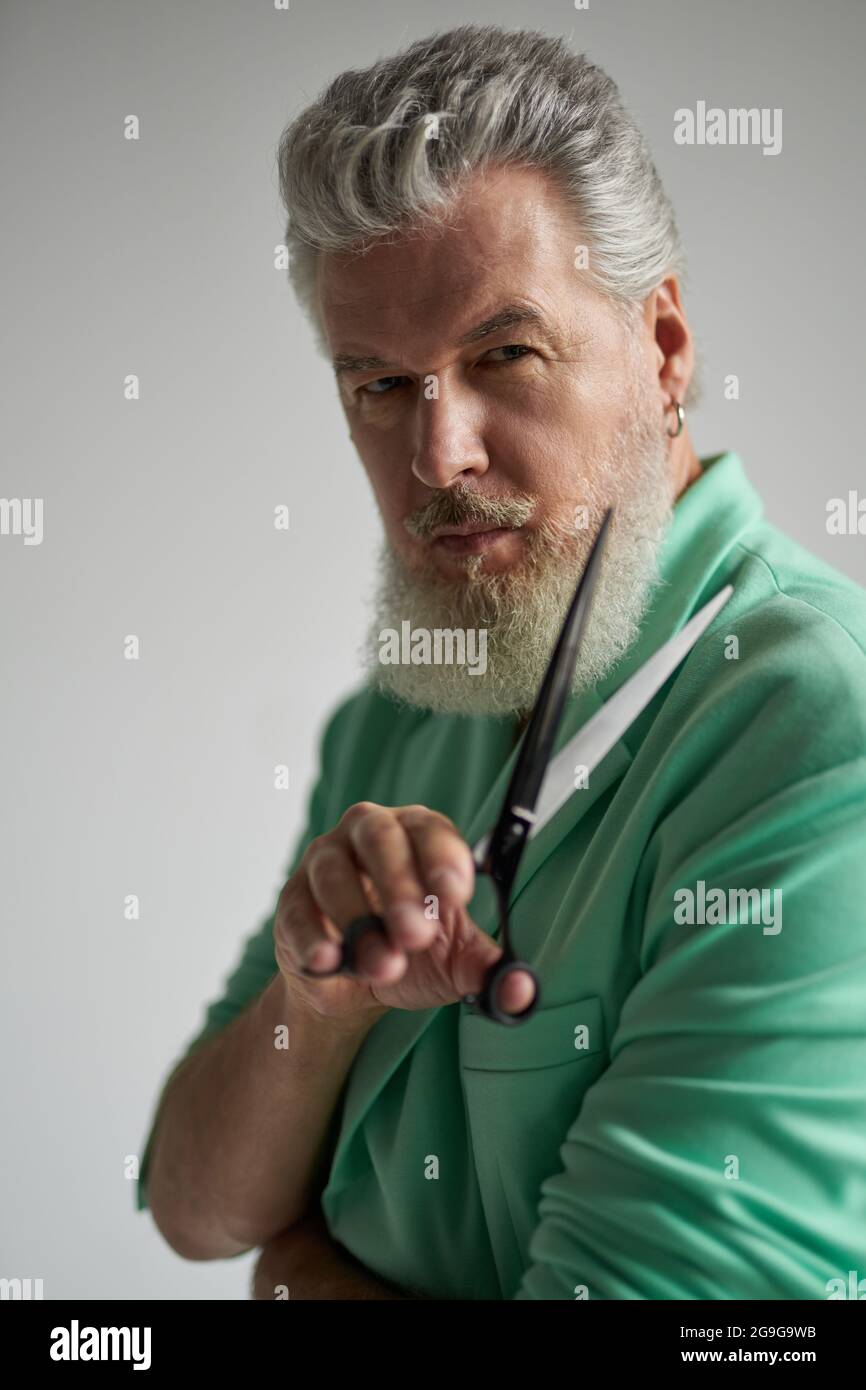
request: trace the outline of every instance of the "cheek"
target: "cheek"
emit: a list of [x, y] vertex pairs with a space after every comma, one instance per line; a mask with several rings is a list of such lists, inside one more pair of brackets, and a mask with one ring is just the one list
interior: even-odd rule
[[548, 436], [556, 438], [559, 443], [568, 438], [574, 444], [601, 434], [611, 419], [617, 418], [615, 387], [603, 370], [590, 371], [567, 360], [543, 364], [536, 374], [516, 382], [513, 389], [498, 399], [489, 416], [490, 426], [502, 437], [531, 439], [533, 443]]
[[586, 399], [573, 388], [543, 393], [522, 393], [519, 405], [489, 416], [486, 437], [489, 456], [497, 469], [507, 476], [511, 487], [556, 501], [556, 495], [574, 488], [575, 479], [585, 470], [601, 440], [600, 412], [596, 403]]
[[594, 391], [588, 383], [570, 382], [558, 391], [523, 393], [519, 408], [504, 412], [500, 418], [490, 417], [487, 438], [489, 455], [497, 472], [508, 480], [508, 487], [537, 496], [545, 513], [555, 515], [583, 498], [601, 466], [600, 462], [616, 439], [624, 424], [622, 405], [600, 381]]

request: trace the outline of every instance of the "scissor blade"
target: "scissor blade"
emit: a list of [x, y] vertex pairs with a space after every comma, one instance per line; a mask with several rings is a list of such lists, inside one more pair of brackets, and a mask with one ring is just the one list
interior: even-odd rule
[[509, 838], [514, 810], [517, 806], [525, 813], [533, 814], [555, 741], [590, 613], [613, 512], [610, 507], [605, 514], [564, 621], [521, 743], [510, 783], [506, 793], [499, 824]]
[[[685, 626], [648, 659], [572, 738], [550, 762], [536, 806], [536, 818], [527, 838], [533, 838], [575, 792], [575, 768], [580, 767], [591, 773], [644, 709], [698, 640], [733, 593], [733, 586], [727, 585], [694, 615]], [[482, 862], [490, 832], [478, 842], [473, 852], [476, 863]]]

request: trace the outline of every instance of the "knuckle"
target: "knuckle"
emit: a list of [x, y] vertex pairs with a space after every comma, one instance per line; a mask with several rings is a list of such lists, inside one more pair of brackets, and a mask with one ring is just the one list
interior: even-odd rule
[[426, 829], [437, 822], [437, 813], [419, 805], [414, 805], [401, 808], [397, 814], [397, 818], [405, 829]]
[[309, 866], [315, 868], [317, 872], [323, 869], [344, 863], [344, 853], [331, 837], [322, 837], [309, 848]]
[[383, 897], [391, 904], [401, 901], [412, 901], [420, 903], [422, 898], [422, 894], [419, 882], [410, 874], [402, 872], [390, 876], [387, 884], [383, 885], [382, 892]]
[[308, 867], [321, 853], [325, 849], [331, 845], [332, 841], [329, 834], [321, 834], [314, 837], [308, 845], [303, 856], [302, 863], [304, 867]]
[[342, 856], [332, 850], [325, 849], [311, 862], [310, 869], [311, 885], [317, 895], [333, 896], [346, 883], [346, 867]]
[[285, 883], [278, 899], [275, 915], [276, 922], [284, 921], [291, 912], [297, 897], [297, 885], [295, 875]]
[[274, 938], [286, 948], [291, 948], [311, 930], [309, 913], [305, 910], [306, 894], [302, 895], [293, 887], [291, 879], [280, 897], [274, 918], [273, 931]]
[[273, 930], [275, 938], [285, 943], [290, 942], [296, 928], [297, 920], [297, 913], [294, 901], [290, 899], [280, 903], [277, 913], [275, 914]]
[[427, 830], [438, 829], [450, 831], [459, 837], [459, 832], [451, 819], [443, 813], [419, 804], [414, 804], [399, 809], [398, 818], [405, 829], [420, 830]]
[[362, 801], [353, 804], [345, 811], [340, 819], [339, 825], [343, 828], [351, 829], [354, 825], [372, 813], [378, 813], [384, 809], [381, 805], [368, 801]]
[[377, 855], [393, 844], [395, 836], [399, 829], [395, 820], [387, 814], [372, 814], [357, 822], [352, 832], [352, 840], [360, 852]]

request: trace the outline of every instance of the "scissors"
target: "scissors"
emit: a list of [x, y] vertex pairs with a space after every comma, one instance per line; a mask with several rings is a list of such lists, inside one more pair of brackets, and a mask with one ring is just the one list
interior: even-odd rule
[[[497, 898], [502, 956], [487, 970], [480, 995], [465, 995], [463, 1000], [492, 1020], [510, 1027], [525, 1022], [535, 1011], [542, 995], [537, 973], [514, 953], [510, 930], [508, 902], [526, 844], [541, 830], [575, 791], [575, 768], [581, 766], [589, 775], [648, 704], [697, 641], [733, 592], [731, 584], [724, 587], [673, 637], [656, 651], [605, 703], [551, 761], [551, 755], [584, 634], [613, 510], [607, 509], [566, 616], [524, 735], [498, 820], [472, 850], [476, 871], [490, 876]], [[304, 974], [319, 978], [357, 971], [356, 944], [366, 931], [377, 931], [388, 939], [384, 919], [370, 913], [352, 921], [343, 936], [341, 963], [329, 971], [313, 971], [303, 966]], [[535, 986], [534, 998], [520, 1013], [507, 1013], [498, 1003], [503, 980], [517, 971], [527, 972]]]

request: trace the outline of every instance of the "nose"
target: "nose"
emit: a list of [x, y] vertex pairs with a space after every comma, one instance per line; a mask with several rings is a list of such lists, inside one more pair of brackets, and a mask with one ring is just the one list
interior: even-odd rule
[[412, 465], [412, 473], [429, 488], [445, 488], [461, 475], [482, 475], [490, 465], [481, 432], [478, 410], [459, 387], [450, 382], [446, 385], [440, 377], [437, 384], [440, 393], [438, 398], [427, 399], [426, 393], [420, 391], [416, 405], [415, 447]]

